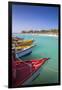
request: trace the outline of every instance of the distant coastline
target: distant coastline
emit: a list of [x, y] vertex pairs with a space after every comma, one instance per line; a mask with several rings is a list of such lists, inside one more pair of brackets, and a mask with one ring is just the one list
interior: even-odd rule
[[28, 30], [30, 31], [23, 30], [22, 32], [18, 33], [13, 33], [15, 34], [19, 34], [26, 35], [24, 34], [29, 35], [27, 34], [32, 35], [33, 35], [46, 36], [53, 36], [58, 37], [58, 30], [57, 29], [53, 29], [51, 30], [39, 30], [41, 31], [37, 30]]
[[28, 31], [24, 30], [20, 33], [29, 33], [34, 34], [32, 33], [37, 34], [56, 34], [57, 36], [58, 32], [58, 29], [52, 29], [50, 30], [30, 30]]

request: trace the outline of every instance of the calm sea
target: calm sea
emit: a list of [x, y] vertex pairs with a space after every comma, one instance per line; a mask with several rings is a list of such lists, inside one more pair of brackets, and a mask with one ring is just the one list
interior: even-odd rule
[[29, 55], [22, 58], [22, 60], [27, 60], [36, 59], [49, 57], [50, 59], [47, 61], [46, 62], [41, 68], [40, 74], [35, 80], [34, 79], [32, 83], [33, 85], [36, 84], [47, 84], [54, 83], [58, 83], [58, 37], [56, 37], [50, 36], [52, 37], [46, 36], [32, 35], [25, 35], [17, 34], [16, 36], [20, 37], [21, 38], [28, 39], [32, 39], [33, 37], [34, 41], [35, 39], [36, 45], [33, 49], [32, 53]]

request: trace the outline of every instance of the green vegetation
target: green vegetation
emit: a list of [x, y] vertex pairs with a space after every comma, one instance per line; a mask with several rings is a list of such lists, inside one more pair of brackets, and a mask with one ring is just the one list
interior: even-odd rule
[[58, 34], [58, 30], [56, 29], [53, 29], [49, 30], [30, 30], [28, 31], [24, 30], [20, 33], [31, 33], [44, 34], [56, 34], [57, 35]]

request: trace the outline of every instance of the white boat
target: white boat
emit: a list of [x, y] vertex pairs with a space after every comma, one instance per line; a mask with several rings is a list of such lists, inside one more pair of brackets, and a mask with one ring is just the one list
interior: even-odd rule
[[32, 45], [26, 48], [24, 48], [18, 51], [16, 51], [16, 58], [18, 58], [26, 55], [32, 53], [32, 50], [35, 45]]

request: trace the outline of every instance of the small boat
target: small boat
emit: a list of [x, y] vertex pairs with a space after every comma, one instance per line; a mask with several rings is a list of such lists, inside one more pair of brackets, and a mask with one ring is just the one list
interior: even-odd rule
[[34, 40], [33, 39], [31, 40], [18, 40], [16, 44], [16, 46], [28, 46], [33, 44]]
[[16, 50], [18, 50], [30, 47], [31, 46], [20, 46], [16, 47]]
[[16, 57], [18, 58], [29, 54], [32, 53], [32, 50], [35, 45], [30, 45], [30, 46], [18, 49], [16, 49]]
[[14, 41], [23, 40], [23, 38], [16, 37], [12, 37], [13, 42]]
[[29, 48], [31, 46], [36, 46], [36, 45], [35, 41], [32, 45], [22, 45], [16, 46], [16, 50], [19, 50], [25, 48]]
[[19, 60], [15, 58], [12, 58], [12, 87], [18, 87], [31, 84], [31, 83], [40, 73], [41, 66], [50, 58], [46, 58], [36, 59], [38, 60], [34, 59], [36, 60], [25, 61]]
[[13, 44], [20, 40], [21, 41], [25, 38], [13, 37], [12, 38], [12, 42]]

